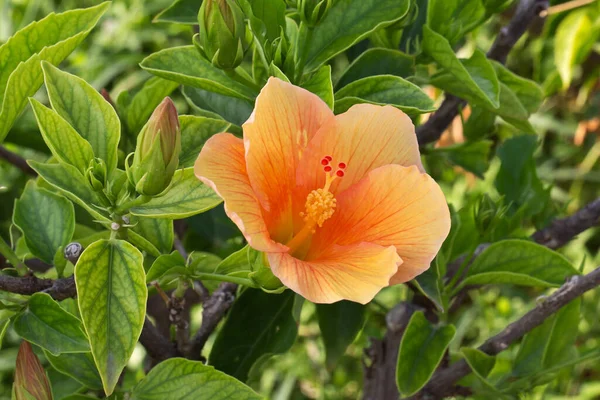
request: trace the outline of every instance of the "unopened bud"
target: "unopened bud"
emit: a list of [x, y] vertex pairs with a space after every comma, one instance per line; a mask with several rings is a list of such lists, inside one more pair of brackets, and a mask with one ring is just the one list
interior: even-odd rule
[[248, 255], [251, 266], [252, 272], [250, 272], [248, 276], [250, 280], [264, 291], [270, 293], [282, 293], [286, 288], [280, 280], [273, 274], [266, 258], [265, 254], [249, 248], [249, 253]]
[[17, 354], [15, 376], [13, 390], [15, 400], [28, 400], [32, 399], [41, 400], [52, 400], [52, 393], [48, 378], [39, 360], [35, 354], [29, 342], [23, 341], [20, 346]]
[[322, 19], [326, 12], [331, 6], [332, 0], [297, 0], [297, 8], [301, 18], [308, 26], [314, 26]]
[[204, 0], [198, 14], [199, 30], [199, 34], [194, 36], [193, 42], [213, 64], [219, 68], [226, 69], [232, 69], [240, 65], [243, 59], [244, 53], [248, 47], [248, 41], [246, 38], [246, 29], [244, 19], [244, 15], [236, 0]]
[[95, 158], [90, 161], [90, 164], [86, 172], [87, 179], [95, 191], [101, 191], [105, 188], [107, 180], [107, 170], [105, 162], [99, 158]]
[[142, 129], [138, 137], [132, 165], [129, 167], [126, 161], [127, 173], [130, 181], [135, 187], [137, 192], [143, 195], [157, 195], [166, 189], [170, 183], [179, 163], [179, 155], [181, 151], [181, 142], [179, 122], [176, 109], [170, 98], [166, 97], [160, 105], [155, 109], [148, 122]]

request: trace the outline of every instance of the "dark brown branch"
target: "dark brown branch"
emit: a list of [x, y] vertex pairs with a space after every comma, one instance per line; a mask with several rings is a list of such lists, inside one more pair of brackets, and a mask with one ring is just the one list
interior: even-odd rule
[[19, 155], [8, 150], [4, 147], [0, 145], [0, 159], [4, 159], [4, 160], [18, 168], [24, 173], [37, 178], [37, 172], [30, 167], [25, 159], [20, 156]]
[[[488, 58], [504, 64], [509, 53], [515, 44], [525, 32], [533, 20], [544, 10], [548, 8], [548, 0], [521, 0], [516, 9], [515, 13], [508, 24], [501, 29], [499, 33], [487, 54]], [[424, 145], [438, 140], [466, 103], [465, 101], [454, 96], [447, 94], [439, 109], [422, 125], [417, 127], [416, 131], [419, 145]]]
[[536, 242], [552, 249], [556, 249], [562, 247], [575, 237], [586, 230], [600, 224], [600, 197], [587, 205], [572, 215], [564, 218], [553, 221], [548, 227], [534, 233], [532, 237]]
[[32, 295], [38, 292], [45, 292], [49, 294], [56, 300], [63, 300], [67, 298], [74, 297], [76, 294], [75, 285], [73, 277], [65, 278], [56, 280], [48, 279], [42, 279], [32, 275], [33, 276], [16, 277], [5, 275], [0, 275], [0, 290], [23, 295]]
[[202, 360], [201, 352], [206, 342], [235, 300], [235, 294], [237, 290], [237, 285], [232, 283], [222, 283], [218, 288], [203, 305], [202, 322], [200, 328], [194, 337], [187, 357], [194, 360]]
[[[489, 339], [479, 347], [481, 351], [490, 355], [495, 355], [507, 349], [510, 345], [541, 324], [549, 317], [573, 300], [588, 291], [600, 286], [600, 267], [586, 275], [570, 277], [568, 281], [556, 291], [550, 295], [541, 303], [495, 336]], [[448, 395], [456, 382], [471, 372], [467, 362], [461, 360], [435, 373], [429, 382], [414, 398], [442, 398]]]
[[149, 356], [153, 359], [154, 363], [157, 363], [166, 359], [174, 357], [178, 355], [175, 345], [157, 329], [148, 318], [146, 318], [143, 327], [139, 340], [146, 350]]

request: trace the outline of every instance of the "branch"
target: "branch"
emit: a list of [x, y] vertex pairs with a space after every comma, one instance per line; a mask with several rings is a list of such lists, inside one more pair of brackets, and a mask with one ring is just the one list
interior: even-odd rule
[[[527, 333], [539, 326], [549, 317], [573, 300], [588, 291], [600, 286], [600, 266], [589, 274], [582, 276], [573, 276], [562, 286], [538, 305], [518, 320], [511, 324], [497, 335], [487, 340], [479, 349], [486, 354], [495, 355], [508, 348], [508, 346], [521, 338]], [[461, 360], [435, 373], [429, 382], [413, 399], [433, 397], [441, 398], [447, 395], [453, 388], [456, 382], [471, 372], [467, 362]]]
[[222, 283], [218, 288], [203, 305], [202, 321], [201, 326], [192, 341], [192, 345], [188, 354], [188, 358], [195, 360], [203, 359], [201, 353], [204, 346], [209, 337], [215, 329], [235, 300], [235, 295], [238, 285], [231, 283]]
[[572, 215], [564, 218], [553, 221], [548, 227], [536, 232], [532, 235], [532, 239], [536, 242], [552, 249], [556, 249], [562, 247], [579, 234], [590, 228], [594, 227], [600, 223], [600, 197], [585, 206]]
[[37, 178], [37, 172], [30, 167], [25, 159], [20, 156], [19, 155], [8, 150], [4, 147], [0, 145], [0, 159], [4, 159], [4, 160], [18, 168], [24, 173]]
[[[530, 24], [540, 13], [548, 8], [548, 0], [521, 0], [518, 5], [514, 14], [508, 25], [502, 28], [499, 33], [487, 54], [488, 58], [499, 62], [505, 64], [508, 54], [515, 44], [525, 32]], [[422, 125], [416, 128], [416, 132], [419, 144], [421, 146], [438, 140], [450, 124], [459, 113], [460, 109], [466, 104], [466, 101], [451, 95], [446, 95], [446, 97], [437, 111]]]
[[157, 329], [146, 316], [139, 340], [155, 363], [174, 357], [178, 355], [175, 345]]

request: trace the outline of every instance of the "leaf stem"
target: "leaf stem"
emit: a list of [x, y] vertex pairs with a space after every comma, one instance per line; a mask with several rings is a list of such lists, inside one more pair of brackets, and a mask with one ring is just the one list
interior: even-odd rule
[[201, 280], [213, 280], [233, 283], [250, 287], [257, 288], [257, 285], [251, 280], [247, 278], [237, 277], [229, 275], [225, 275], [209, 273], [195, 273], [194, 277]]
[[5, 257], [8, 262], [14, 266], [17, 271], [21, 276], [25, 275], [28, 271], [28, 269], [23, 262], [22, 262], [6, 241], [0, 236], [0, 253]]
[[250, 88], [258, 93], [261, 89], [259, 85], [257, 84], [252, 80], [247, 77], [246, 77], [241, 74], [235, 69], [227, 69], [223, 71], [230, 77], [236, 81]]
[[118, 214], [122, 214], [126, 211], [129, 211], [130, 209], [140, 205], [142, 205], [148, 202], [152, 199], [152, 196], [142, 195], [141, 196], [126, 202], [122, 204], [115, 209], [115, 213]]

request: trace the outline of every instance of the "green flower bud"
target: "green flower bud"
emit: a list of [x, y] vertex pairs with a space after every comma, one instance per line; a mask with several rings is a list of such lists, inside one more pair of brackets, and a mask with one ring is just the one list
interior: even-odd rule
[[128, 177], [138, 193], [151, 196], [159, 194], [168, 187], [179, 163], [179, 155], [181, 151], [181, 145], [180, 128], [176, 109], [170, 98], [166, 97], [154, 111], [150, 118], [138, 136], [132, 165], [127, 168]]
[[94, 190], [98, 191], [102, 191], [106, 187], [107, 177], [107, 169], [106, 164], [103, 159], [97, 158], [91, 159], [91, 161], [86, 173], [87, 178]]
[[245, 52], [248, 47], [248, 42], [246, 38], [246, 28], [244, 20], [244, 15], [236, 0], [207, 0], [203, 1], [198, 14], [199, 34], [195, 35], [193, 39], [194, 43], [213, 64], [219, 68], [224, 69], [232, 69], [241, 64]]
[[323, 17], [332, 4], [332, 0], [297, 0], [297, 9], [300, 15], [302, 21], [306, 23], [309, 26], [313, 26], [317, 24]]
[[272, 272], [265, 254], [257, 251], [253, 249], [249, 249], [248, 256], [252, 271], [248, 274], [248, 278], [265, 292], [272, 293], [282, 293], [286, 288], [283, 284]]
[[28, 341], [23, 341], [20, 346], [17, 356], [14, 382], [13, 389], [13, 399], [20, 400], [28, 400], [32, 399], [41, 400], [52, 400], [52, 392], [50, 386], [49, 381], [41, 363], [33, 351], [31, 346]]

